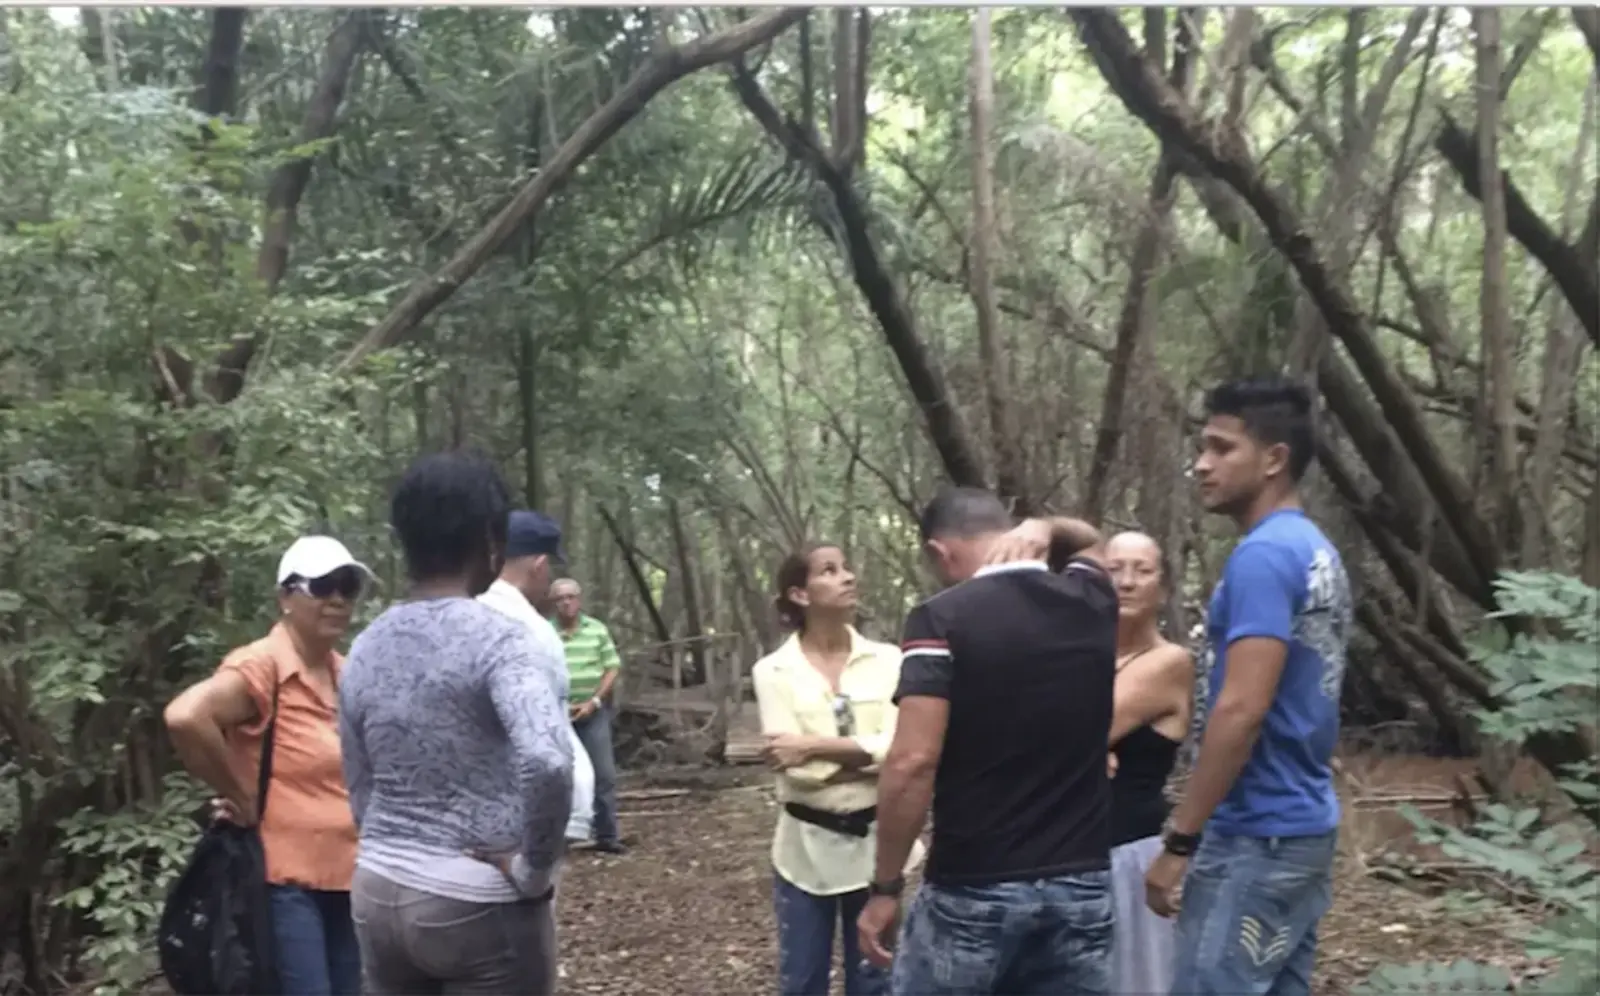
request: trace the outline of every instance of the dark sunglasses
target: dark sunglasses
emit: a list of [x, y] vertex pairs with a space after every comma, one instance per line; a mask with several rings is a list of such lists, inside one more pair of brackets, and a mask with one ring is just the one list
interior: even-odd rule
[[283, 585], [284, 589], [300, 591], [315, 599], [326, 600], [337, 595], [346, 600], [354, 600], [361, 595], [364, 585], [364, 577], [354, 568], [345, 567], [318, 578], [308, 579], [296, 577], [286, 580]]
[[842, 737], [848, 737], [853, 735], [855, 731], [855, 717], [851, 701], [847, 696], [839, 695], [833, 698], [831, 705], [838, 728], [838, 735]]

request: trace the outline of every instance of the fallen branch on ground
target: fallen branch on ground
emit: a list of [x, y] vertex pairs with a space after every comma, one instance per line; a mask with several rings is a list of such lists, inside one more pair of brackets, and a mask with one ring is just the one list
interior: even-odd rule
[[632, 800], [636, 801], [655, 800], [681, 797], [691, 795], [696, 790], [690, 789], [642, 789], [618, 792], [616, 797], [620, 800]]

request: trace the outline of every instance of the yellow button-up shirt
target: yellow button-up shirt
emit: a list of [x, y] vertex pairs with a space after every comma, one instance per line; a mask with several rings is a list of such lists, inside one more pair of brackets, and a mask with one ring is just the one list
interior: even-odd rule
[[[776, 873], [801, 890], [822, 897], [865, 889], [872, 877], [876, 845], [876, 824], [866, 838], [849, 837], [799, 820], [781, 810], [770, 854]], [[754, 666], [752, 674], [763, 734], [789, 733], [825, 737], [841, 737], [832, 688], [801, 652], [798, 636], [793, 636]], [[850, 736], [874, 761], [864, 772], [875, 773], [893, 739], [897, 710], [892, 701], [899, 678], [901, 654], [897, 647], [868, 640], [852, 629], [850, 658], [839, 680], [840, 693], [849, 703], [854, 726]], [[877, 805], [877, 779], [831, 782], [844, 769], [836, 762], [815, 759], [777, 775], [777, 802], [795, 802], [825, 811], [845, 813]], [[921, 859], [922, 845], [918, 841], [907, 867], [913, 867]]]

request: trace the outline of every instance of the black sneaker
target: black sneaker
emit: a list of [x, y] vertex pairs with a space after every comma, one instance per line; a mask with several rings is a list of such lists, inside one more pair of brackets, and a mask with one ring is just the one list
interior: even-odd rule
[[627, 848], [619, 841], [596, 841], [592, 848], [595, 852], [612, 855], [623, 855], [627, 853]]

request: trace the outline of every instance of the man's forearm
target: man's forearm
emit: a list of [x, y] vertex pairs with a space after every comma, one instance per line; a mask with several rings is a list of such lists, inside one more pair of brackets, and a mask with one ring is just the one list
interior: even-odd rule
[[609, 697], [619, 672], [620, 671], [614, 668], [604, 671], [597, 689], [593, 697], [603, 702], [609, 701]]
[[923, 830], [934, 791], [934, 769], [886, 766], [880, 779], [877, 809], [878, 831], [875, 872], [875, 881], [886, 882], [898, 877], [902, 874], [915, 842]]
[[1260, 719], [1235, 712], [1217, 712], [1207, 723], [1195, 767], [1188, 778], [1183, 797], [1174, 810], [1171, 819], [1172, 828], [1181, 834], [1200, 833], [1214, 810], [1228, 794], [1250, 756], [1260, 730]]

